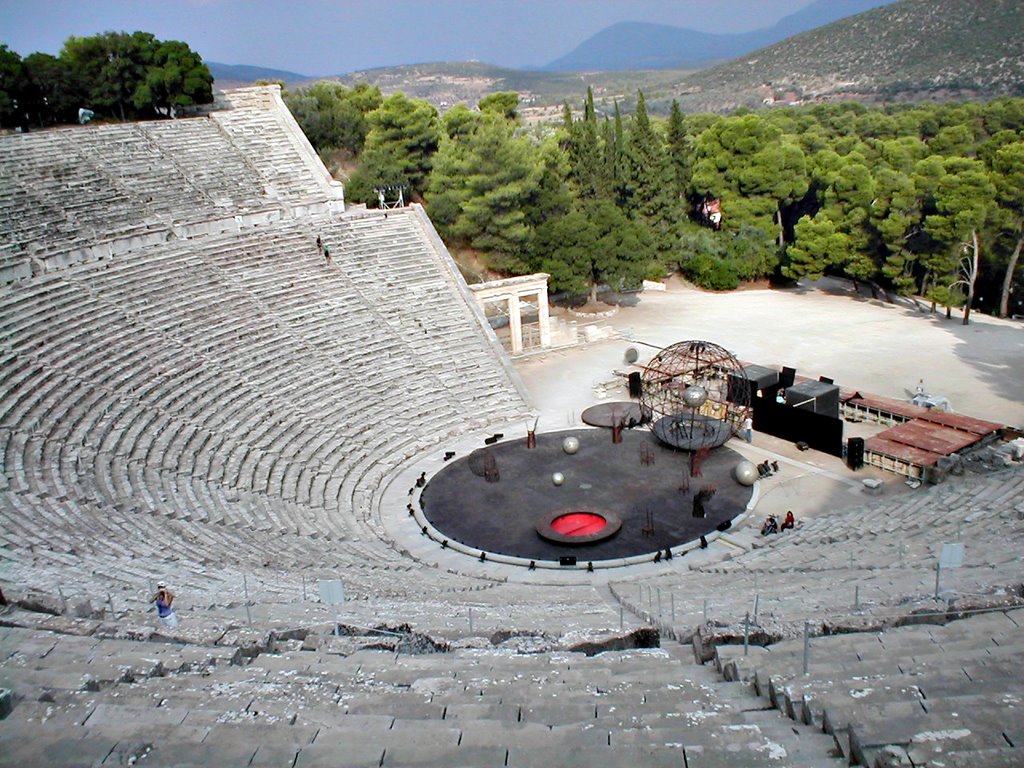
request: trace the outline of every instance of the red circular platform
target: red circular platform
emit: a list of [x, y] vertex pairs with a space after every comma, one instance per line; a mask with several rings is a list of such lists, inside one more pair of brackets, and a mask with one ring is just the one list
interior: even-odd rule
[[610, 511], [579, 508], [558, 510], [542, 515], [535, 525], [536, 532], [543, 538], [556, 543], [572, 545], [592, 544], [613, 537], [622, 527], [622, 520], [620, 516]]
[[586, 512], [573, 512], [559, 516], [551, 522], [551, 527], [555, 532], [567, 536], [589, 536], [602, 530], [608, 525], [608, 521], [602, 516], [594, 513]]

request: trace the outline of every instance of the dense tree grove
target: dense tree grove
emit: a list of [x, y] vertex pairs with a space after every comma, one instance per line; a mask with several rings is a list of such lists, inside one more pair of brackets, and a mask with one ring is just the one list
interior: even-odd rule
[[352, 156], [361, 153], [369, 129], [367, 115], [381, 106], [383, 99], [378, 88], [362, 83], [351, 89], [330, 81], [321, 81], [308, 88], [284, 92], [284, 99], [287, 106], [301, 126], [312, 144], [320, 151], [344, 150]]
[[23, 59], [5, 45], [0, 45], [0, 127], [25, 129], [78, 121], [79, 108], [91, 110], [99, 118], [134, 119], [173, 115], [178, 108], [211, 102], [213, 78], [200, 56], [181, 41], [159, 41], [149, 33], [107, 32], [90, 37], [71, 37], [64, 44], [58, 57], [35, 52]]
[[[577, 112], [566, 105], [558, 125], [528, 128], [520, 122], [515, 93], [492, 94], [474, 110], [459, 105], [440, 118], [428, 104], [395, 95], [364, 113], [367, 127], [361, 165], [348, 189], [350, 199], [374, 202], [373, 186], [399, 183], [422, 201], [447, 242], [476, 249], [499, 272], [549, 271], [553, 290], [583, 294], [601, 285], [625, 289], [677, 269], [697, 284], [715, 290], [732, 289], [744, 281], [841, 275], [870, 286], [872, 291], [919, 295], [938, 306], [976, 308], [1001, 314], [1024, 313], [1024, 289], [1018, 276], [1024, 239], [1024, 99], [1005, 99], [986, 103], [897, 105], [873, 109], [853, 102], [721, 115], [684, 115], [674, 104], [667, 121], [650, 118], [641, 92], [634, 115], [624, 116], [615, 104], [601, 115], [589, 90]], [[707, 218], [711, 209], [721, 212], [720, 221]]]

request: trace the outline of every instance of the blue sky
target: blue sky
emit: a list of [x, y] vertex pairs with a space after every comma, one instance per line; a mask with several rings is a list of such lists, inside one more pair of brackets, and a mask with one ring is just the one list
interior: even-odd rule
[[231, 64], [250, 64], [294, 71], [309, 75], [340, 74], [366, 68], [430, 61], [478, 60], [505, 66], [540, 66], [562, 55], [599, 30], [620, 21], [646, 21], [712, 32], [741, 32], [772, 25], [778, 19], [810, 4], [812, 0], [529, 0], [245, 0], [0, 0], [0, 41], [24, 56], [35, 51], [57, 54], [63, 41], [71, 35], [85, 36], [104, 31], [149, 31], [161, 39], [183, 39], [208, 60]]

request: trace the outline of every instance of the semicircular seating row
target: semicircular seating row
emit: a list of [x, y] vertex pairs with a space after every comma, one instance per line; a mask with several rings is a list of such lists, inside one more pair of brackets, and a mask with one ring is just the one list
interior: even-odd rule
[[[277, 569], [290, 584], [303, 569], [346, 570], [352, 594], [396, 595], [480, 589], [481, 581], [440, 573], [425, 579], [389, 545], [370, 508], [352, 500], [368, 497], [396, 465], [446, 437], [522, 416], [527, 407], [450, 273], [429, 245], [417, 209], [364, 220], [324, 217], [273, 222], [252, 229], [154, 245], [119, 257], [82, 263], [13, 284], [0, 293], [4, 340], [0, 370], [0, 437], [7, 488], [0, 493], [8, 574], [52, 589], [55, 571], [133, 588], [170, 568], [182, 578], [207, 583], [211, 592], [243, 568]], [[318, 233], [332, 248], [335, 264], [327, 267], [313, 244]]]
[[963, 544], [963, 566], [940, 573], [940, 592], [961, 603], [978, 598], [993, 600], [1020, 595], [1024, 547], [1024, 466], [984, 475], [969, 477], [894, 498], [880, 499], [861, 507], [825, 513], [801, 522], [799, 529], [755, 541], [755, 547], [721, 562], [692, 566], [690, 570], [668, 572], [644, 581], [642, 591], [633, 581], [615, 581], [611, 586], [625, 601], [643, 611], [658, 614], [649, 597], [653, 590], [664, 594], [664, 606], [674, 594], [676, 626], [695, 627], [703, 623], [706, 599], [710, 620], [742, 630], [744, 616], [754, 611], [755, 594], [762, 621], [785, 635], [798, 636], [806, 619], [817, 627], [829, 620], [852, 623], [870, 616], [896, 617], [926, 605], [935, 595], [937, 562], [944, 544]]

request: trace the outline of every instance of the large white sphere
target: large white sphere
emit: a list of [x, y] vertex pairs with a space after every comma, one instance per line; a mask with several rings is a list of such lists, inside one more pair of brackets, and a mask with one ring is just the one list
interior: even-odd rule
[[576, 454], [579, 449], [580, 444], [578, 438], [573, 436], [565, 438], [562, 443], [563, 451], [567, 454], [571, 455]]
[[683, 393], [683, 400], [687, 407], [693, 408], [697, 408], [704, 404], [708, 397], [707, 391], [702, 385], [694, 384], [687, 387]]
[[564, 475], [560, 472], [556, 472], [552, 474], [552, 481], [555, 486], [561, 486], [564, 482]]
[[751, 486], [757, 481], [759, 473], [754, 463], [746, 460], [738, 462], [734, 469], [734, 476], [737, 482], [745, 486]]

